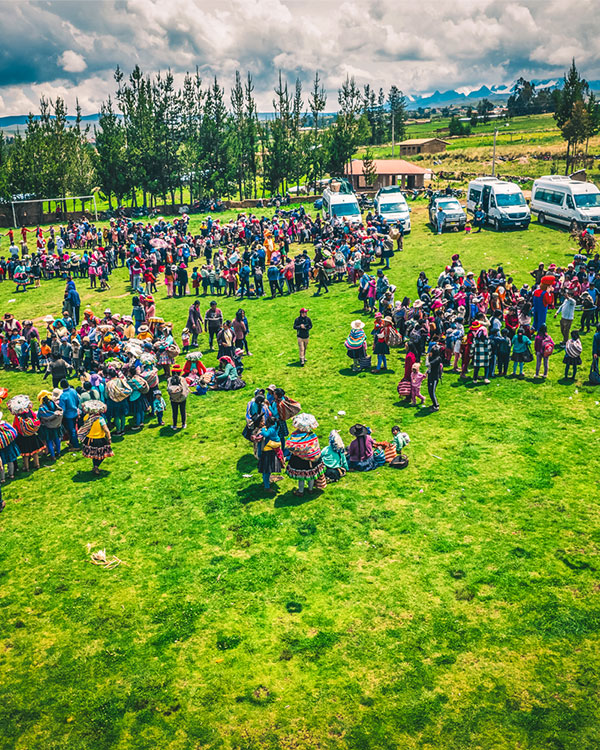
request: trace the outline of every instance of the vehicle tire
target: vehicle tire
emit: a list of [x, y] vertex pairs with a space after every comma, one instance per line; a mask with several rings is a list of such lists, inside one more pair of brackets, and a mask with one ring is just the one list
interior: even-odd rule
[[545, 224], [546, 220], [546, 218], [544, 214], [543, 213], [539, 213], [537, 219], [539, 224]]
[[499, 220], [496, 217], [494, 220], [494, 230], [498, 233], [501, 229]]
[[570, 224], [570, 230], [573, 234], [574, 233], [578, 231], [580, 227], [579, 223], [575, 220], [572, 220]]

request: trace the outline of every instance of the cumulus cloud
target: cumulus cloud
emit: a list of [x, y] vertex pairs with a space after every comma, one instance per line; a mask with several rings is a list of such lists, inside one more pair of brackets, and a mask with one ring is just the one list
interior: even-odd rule
[[[354, 74], [359, 85], [367, 83], [386, 89], [394, 83], [407, 93], [426, 93], [436, 89], [477, 87], [482, 84], [509, 83], [522, 73], [537, 78], [561, 76], [573, 55], [587, 79], [600, 79], [600, 41], [590, 20], [596, 17], [596, 0], [582, 0], [566, 5], [563, 0], [426, 0], [415, 2], [392, 0], [344, 0], [338, 4], [315, 0], [168, 0], [106, 0], [94, 3], [83, 0], [0, 0], [5, 35], [0, 50], [0, 114], [20, 114], [37, 107], [38, 96], [64, 96], [71, 109], [77, 97], [86, 113], [97, 111], [99, 102], [115, 89], [113, 73], [117, 63], [126, 73], [137, 64], [147, 73], [170, 68], [178, 79], [187, 71], [199, 70], [205, 81], [215, 75], [228, 88], [236, 69], [252, 72], [259, 109], [270, 109], [278, 68], [291, 82], [298, 76], [307, 88], [317, 69], [328, 91], [328, 109], [336, 108], [336, 89], [347, 73]], [[22, 40], [28, 40], [25, 55]]]
[[72, 50], [67, 50], [59, 56], [58, 62], [65, 72], [70, 73], [81, 73], [88, 67], [83, 56]]

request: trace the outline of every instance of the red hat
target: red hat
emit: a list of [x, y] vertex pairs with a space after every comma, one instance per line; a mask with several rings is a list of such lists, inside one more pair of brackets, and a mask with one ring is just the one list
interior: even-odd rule
[[180, 364], [174, 364], [171, 369], [171, 372], [177, 374], [181, 373], [182, 372], [182, 368]]
[[308, 311], [308, 309], [306, 308], [301, 308], [300, 311], [300, 313], [307, 313]]
[[541, 278], [541, 284], [546, 285], [554, 285], [554, 284], [556, 280], [554, 276], [550, 275], [547, 275]]

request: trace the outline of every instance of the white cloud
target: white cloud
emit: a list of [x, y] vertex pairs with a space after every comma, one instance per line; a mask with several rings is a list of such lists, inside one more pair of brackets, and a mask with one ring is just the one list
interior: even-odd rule
[[[70, 110], [78, 96], [84, 112], [97, 111], [97, 103], [116, 90], [112, 75], [117, 63], [126, 74], [138, 63], [147, 74], [170, 68], [178, 78], [198, 67], [205, 81], [214, 76], [228, 89], [236, 69], [253, 73], [258, 109], [270, 109], [279, 68], [292, 85], [296, 75], [303, 80], [306, 92], [317, 69], [328, 90], [328, 111], [337, 105], [337, 87], [348, 71], [356, 75], [357, 83], [387, 89], [393, 84], [410, 93], [513, 82], [521, 73], [537, 78], [560, 78], [574, 54], [578, 67], [588, 79], [600, 79], [600, 42], [594, 22], [597, 0], [581, 0], [565, 5], [564, 0], [404, 0], [342, 0], [336, 4], [320, 0], [135, 0], [106, 0], [102, 3], [22, 0], [2, 3], [3, 23], [12, 33], [5, 36], [0, 61], [0, 114], [21, 114], [27, 101], [35, 109], [40, 93], [49, 96], [64, 95]], [[27, 55], [23, 55], [21, 39], [27, 39]]]
[[72, 50], [66, 50], [58, 59], [59, 64], [65, 72], [72, 73], [80, 73], [86, 70], [87, 66], [86, 62], [82, 55]]

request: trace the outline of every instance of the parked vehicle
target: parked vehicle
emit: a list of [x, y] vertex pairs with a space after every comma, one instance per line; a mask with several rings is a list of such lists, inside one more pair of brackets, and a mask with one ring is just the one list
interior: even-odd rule
[[531, 214], [521, 188], [515, 183], [501, 180], [495, 177], [481, 177], [469, 182], [467, 194], [467, 209], [473, 213], [480, 204], [485, 215], [485, 222], [492, 225], [496, 230], [512, 228], [528, 228], [531, 218]]
[[537, 219], [540, 224], [546, 223], [546, 221], [569, 226], [572, 232], [590, 225], [600, 228], [600, 191], [594, 183], [575, 180], [568, 176], [548, 175], [534, 181], [532, 190], [531, 211], [537, 215]]
[[343, 222], [357, 224], [361, 222], [361, 213], [356, 196], [347, 182], [340, 180], [331, 180], [329, 185], [325, 189], [323, 193], [322, 213], [324, 219], [331, 220], [336, 218]]
[[442, 231], [449, 230], [457, 231], [465, 228], [467, 217], [462, 205], [455, 197], [447, 196], [438, 196], [431, 199], [429, 206], [429, 216], [430, 222], [435, 229], [438, 230], [438, 209], [441, 208], [444, 216]]
[[376, 214], [380, 215], [389, 225], [397, 225], [406, 234], [410, 233], [411, 229], [410, 214], [411, 210], [408, 205], [400, 187], [398, 186], [383, 187], [376, 193], [374, 201], [374, 206]]

